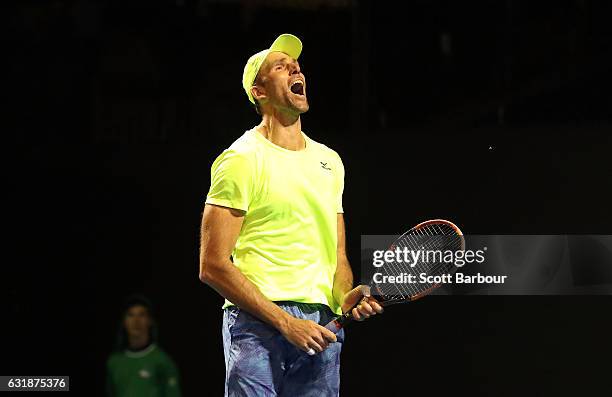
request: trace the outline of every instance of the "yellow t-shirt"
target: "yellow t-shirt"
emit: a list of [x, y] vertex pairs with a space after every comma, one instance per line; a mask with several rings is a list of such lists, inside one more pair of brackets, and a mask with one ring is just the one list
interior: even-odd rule
[[[269, 300], [327, 304], [335, 313], [342, 313], [332, 294], [333, 281], [337, 263], [337, 213], [343, 213], [342, 196], [344, 185], [344, 168], [339, 155], [331, 149], [303, 135], [306, 143], [305, 149], [298, 151], [288, 150], [272, 143], [254, 129], [246, 132], [216, 159], [211, 168], [211, 184], [206, 203], [242, 210], [246, 212], [241, 230], [232, 254], [235, 265]], [[230, 306], [232, 302], [226, 301], [224, 307]]]

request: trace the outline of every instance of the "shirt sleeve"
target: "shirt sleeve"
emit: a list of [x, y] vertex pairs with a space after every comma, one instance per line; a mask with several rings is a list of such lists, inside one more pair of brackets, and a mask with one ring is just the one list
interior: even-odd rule
[[226, 150], [216, 159], [211, 168], [211, 185], [206, 199], [206, 203], [247, 211], [252, 198], [253, 182], [253, 171], [250, 160], [243, 154], [230, 150]]
[[343, 164], [341, 159], [339, 155], [337, 155], [337, 161], [338, 165], [337, 166], [338, 172], [336, 176], [337, 180], [336, 184], [337, 188], [337, 197], [336, 199], [337, 213], [344, 213], [343, 207], [343, 203], [342, 199], [344, 188], [344, 182], [345, 172]]
[[106, 382], [105, 386], [106, 390], [106, 396], [109, 397], [115, 397], [116, 395], [114, 386], [112, 378], [112, 369], [111, 360], [109, 359], [107, 360], [106, 369]]
[[163, 379], [162, 379], [164, 391], [163, 396], [166, 397], [181, 397], [181, 392], [179, 382], [179, 375], [178, 370], [176, 366], [170, 357], [166, 357], [164, 361]]

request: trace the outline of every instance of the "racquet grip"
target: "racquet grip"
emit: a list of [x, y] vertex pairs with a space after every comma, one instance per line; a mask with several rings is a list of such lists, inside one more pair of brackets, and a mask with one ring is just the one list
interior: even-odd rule
[[350, 322], [353, 318], [352, 313], [353, 309], [357, 307], [365, 298], [364, 297], [360, 300], [344, 314], [334, 319], [327, 324], [325, 328], [335, 333], [339, 332], [343, 328], [346, 323]]
[[337, 320], [339, 319], [335, 319], [331, 321], [326, 325], [325, 324], [325, 328], [333, 332], [334, 333], [338, 333], [342, 328], [342, 324]]

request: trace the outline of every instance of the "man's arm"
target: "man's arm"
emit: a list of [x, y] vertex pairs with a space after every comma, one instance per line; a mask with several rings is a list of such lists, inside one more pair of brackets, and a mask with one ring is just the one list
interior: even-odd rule
[[114, 397], [117, 395], [116, 394], [113, 382], [111, 369], [111, 367], [112, 369], [110, 357], [107, 361], [106, 366], [106, 382], [105, 386], [106, 390], [106, 396], [109, 397]]
[[333, 295], [335, 300], [341, 305], [344, 303], [344, 298], [346, 293], [353, 289], [353, 276], [346, 252], [345, 226], [344, 221], [343, 214], [339, 213], [337, 216], [337, 236], [338, 240], [337, 247], [337, 268], [334, 276]]
[[209, 285], [224, 297], [239, 307], [279, 330], [293, 345], [307, 352], [311, 348], [320, 353], [326, 348], [329, 342], [336, 342], [335, 334], [312, 321], [299, 319], [290, 315], [265, 297], [254, 284], [249, 281], [234, 265], [230, 260], [231, 253], [235, 245], [243, 223], [244, 212], [224, 207], [213, 205], [206, 205], [204, 210], [201, 231], [200, 269], [199, 276], [201, 281]]
[[[338, 238], [337, 249], [337, 267], [334, 277], [333, 294], [334, 298], [341, 306], [343, 312], [350, 310], [357, 302], [362, 301], [352, 312], [354, 319], [360, 321], [373, 315], [383, 312], [383, 308], [374, 298], [370, 297], [369, 288], [364, 285], [360, 285], [353, 289], [353, 276], [346, 252], [346, 242], [344, 218], [342, 213], [337, 213], [337, 234]], [[366, 296], [366, 299], [361, 299]]]
[[179, 383], [179, 372], [177, 367], [173, 360], [168, 356], [164, 354], [163, 367], [162, 369], [163, 373], [162, 377], [163, 389], [164, 391], [162, 395], [165, 397], [181, 397], [181, 391]]

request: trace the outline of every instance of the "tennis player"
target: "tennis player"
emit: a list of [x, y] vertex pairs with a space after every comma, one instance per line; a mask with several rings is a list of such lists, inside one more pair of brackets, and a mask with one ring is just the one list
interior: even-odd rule
[[[297, 61], [302, 49], [302, 42], [294, 35], [284, 34], [276, 39], [270, 48], [252, 55], [245, 66], [242, 82], [248, 98], [262, 118], [261, 123], [241, 136], [213, 162], [211, 173], [211, 184], [203, 214], [200, 261], [200, 278], [226, 298], [222, 329], [226, 368], [225, 396], [336, 396], [339, 392], [339, 368], [341, 347], [344, 340], [343, 329], [337, 335], [322, 326], [370, 294], [365, 286], [353, 287], [353, 277], [345, 250], [345, 232], [342, 202], [344, 183], [344, 167], [336, 152], [310, 138], [302, 132], [300, 115], [309, 109], [306, 80]], [[353, 311], [356, 320], [362, 320], [383, 310], [373, 298], [366, 298]]]

